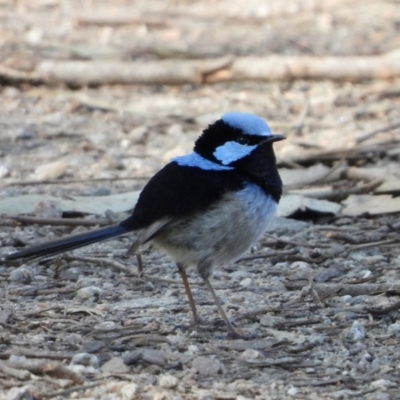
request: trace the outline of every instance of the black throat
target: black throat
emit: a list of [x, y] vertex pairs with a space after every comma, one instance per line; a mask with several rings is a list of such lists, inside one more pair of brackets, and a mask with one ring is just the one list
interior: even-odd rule
[[266, 194], [270, 195], [274, 200], [274, 201], [278, 203], [282, 195], [282, 181], [278, 172], [275, 155], [273, 150], [272, 143], [262, 145], [254, 151], [250, 156], [238, 161], [234, 166], [239, 171], [244, 175], [245, 179], [256, 184], [262, 188]]

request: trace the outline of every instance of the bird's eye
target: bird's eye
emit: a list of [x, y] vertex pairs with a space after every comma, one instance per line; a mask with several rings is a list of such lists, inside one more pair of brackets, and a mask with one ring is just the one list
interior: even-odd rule
[[249, 139], [248, 138], [244, 136], [240, 136], [237, 141], [239, 142], [237, 143], [243, 144], [245, 145], [249, 143]]

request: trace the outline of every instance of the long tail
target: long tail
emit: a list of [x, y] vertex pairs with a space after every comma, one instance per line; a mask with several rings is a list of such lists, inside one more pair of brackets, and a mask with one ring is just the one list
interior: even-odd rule
[[130, 231], [131, 229], [126, 228], [118, 224], [89, 232], [55, 240], [19, 251], [5, 256], [5, 260], [14, 260], [24, 258], [38, 258], [38, 257], [54, 255], [75, 249], [108, 239], [119, 236]]

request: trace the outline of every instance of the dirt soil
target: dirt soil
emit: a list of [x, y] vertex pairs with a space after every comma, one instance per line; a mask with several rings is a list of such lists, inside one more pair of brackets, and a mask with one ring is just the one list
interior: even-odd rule
[[[210, 295], [194, 270], [189, 276], [200, 313], [211, 324], [191, 328], [191, 313], [177, 269], [169, 259], [154, 249], [143, 250], [144, 275], [138, 274], [138, 259], [124, 256], [132, 237], [100, 243], [48, 261], [0, 263], [0, 399], [276, 399], [399, 399], [400, 293], [399, 212], [352, 215], [319, 212], [297, 212], [294, 218], [278, 218], [262, 241], [242, 261], [217, 269], [212, 280], [230, 319], [253, 340], [230, 340]], [[371, 149], [346, 159], [346, 151], [358, 148], [357, 137], [400, 120], [400, 80], [355, 82], [320, 81], [272, 82], [242, 82], [206, 85], [120, 85], [91, 87], [45, 86], [0, 82], [0, 200], [14, 198], [17, 204], [22, 195], [105, 196], [141, 189], [148, 178], [173, 157], [190, 152], [194, 140], [207, 125], [229, 110], [252, 112], [266, 119], [275, 133], [285, 134], [287, 140], [275, 146], [280, 169], [306, 170], [318, 164], [383, 169], [399, 165], [399, 127], [367, 140]], [[28, 71], [40, 59], [87, 59], [156, 60], [167, 57], [210, 58], [219, 56], [318, 55], [378, 55], [400, 48], [400, 3], [393, 1], [260, 1], [121, 1], [34, 0], [0, 1], [0, 59], [3, 66]], [[93, 228], [75, 226], [32, 224], [1, 216], [0, 221], [0, 253], [5, 254], [26, 245]], [[63, 214], [56, 204], [45, 202], [36, 205], [33, 215], [41, 218], [62, 217], [117, 221], [128, 215], [109, 212], [105, 215]], [[361, 183], [344, 175], [329, 185], [343, 194], [332, 201], [340, 206]], [[134, 15], [131, 23], [88, 24], [83, 17]], [[334, 146], [345, 159], [299, 157], [311, 150], [322, 153]], [[382, 149], [382, 137], [391, 141]]]

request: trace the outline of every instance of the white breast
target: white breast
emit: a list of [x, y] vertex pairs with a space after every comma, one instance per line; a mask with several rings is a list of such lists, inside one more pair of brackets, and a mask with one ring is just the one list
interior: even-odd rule
[[163, 249], [177, 262], [187, 266], [196, 264], [200, 273], [209, 275], [214, 266], [233, 262], [240, 258], [254, 243], [258, 241], [275, 215], [277, 208], [277, 203], [258, 186], [249, 182], [242, 191], [225, 195], [216, 205], [204, 213], [198, 214], [176, 224], [172, 224], [152, 241]]

